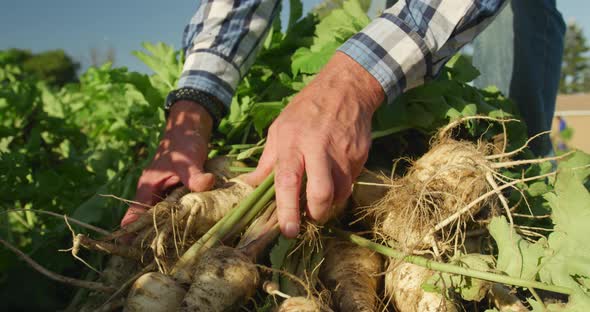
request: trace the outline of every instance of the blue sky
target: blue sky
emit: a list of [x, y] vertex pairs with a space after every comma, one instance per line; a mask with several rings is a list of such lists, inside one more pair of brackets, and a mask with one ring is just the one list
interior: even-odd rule
[[[147, 71], [145, 67], [129, 53], [140, 48], [141, 41], [162, 41], [179, 48], [183, 29], [193, 14], [198, 5], [198, 1], [192, 0], [157, 1], [153, 0], [103, 0], [99, 1], [69, 0], [2, 0], [0, 4], [0, 50], [13, 47], [29, 49], [35, 52], [44, 50], [62, 48], [85, 67], [90, 63], [90, 52], [91, 48], [104, 49], [111, 47], [116, 51], [116, 65], [128, 67], [133, 70]], [[588, 38], [590, 38], [590, 0], [556, 0], [566, 20], [574, 19], [581, 24]], [[319, 0], [304, 0], [304, 10], [311, 9]], [[288, 2], [283, 0], [285, 8]]]

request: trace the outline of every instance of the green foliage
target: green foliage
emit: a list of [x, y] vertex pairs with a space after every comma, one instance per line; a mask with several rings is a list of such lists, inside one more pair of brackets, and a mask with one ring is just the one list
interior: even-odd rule
[[[468, 84], [480, 74], [463, 55], [458, 54], [449, 61], [443, 71], [437, 79], [427, 84], [408, 90], [390, 105], [382, 105], [374, 116], [373, 125], [373, 138], [378, 138], [384, 136], [402, 132], [408, 129], [414, 129], [429, 134], [451, 121], [464, 117], [479, 115], [497, 118], [517, 118], [517, 113], [514, 103], [504, 97], [498, 90], [491, 88], [480, 90]], [[475, 138], [482, 136], [489, 141], [495, 135], [502, 132], [500, 125], [490, 126], [488, 122], [476, 121], [464, 123], [470, 137]], [[509, 150], [515, 149], [523, 144], [526, 139], [526, 129], [521, 123], [507, 123]]]
[[[504, 217], [495, 217], [489, 225], [490, 232], [496, 242], [498, 250], [498, 259], [496, 268], [509, 275], [542, 282], [555, 285], [568, 287], [576, 291], [567, 306], [554, 305], [547, 308], [551, 311], [587, 311], [590, 307], [590, 265], [590, 253], [588, 248], [584, 248], [587, 239], [590, 235], [590, 193], [584, 184], [590, 174], [590, 155], [578, 152], [559, 165], [559, 171], [552, 184], [552, 190], [543, 195], [551, 210], [551, 219], [554, 225], [553, 230], [547, 239], [542, 238], [535, 242], [526, 242], [522, 236], [512, 229]], [[540, 305], [531, 300], [536, 310], [541, 311]]]
[[22, 75], [32, 76], [47, 83], [48, 85], [60, 87], [68, 83], [74, 82], [78, 79], [76, 72], [79, 68], [79, 64], [73, 61], [71, 57], [66, 54], [63, 50], [52, 50], [34, 54], [27, 50], [13, 49], [0, 51], [0, 67], [12, 65], [22, 68]]
[[510, 225], [504, 216], [494, 218], [488, 226], [490, 233], [496, 242], [499, 251], [496, 268], [511, 276], [529, 279], [534, 279], [539, 269], [539, 260], [543, 255], [543, 240], [537, 244], [533, 244], [527, 241], [516, 232]]
[[342, 8], [334, 9], [322, 19], [316, 26], [313, 43], [310, 47], [304, 47], [297, 49], [292, 57], [292, 71], [295, 76], [300, 72], [308, 74], [316, 74], [328, 61], [335, 52], [337, 48], [345, 42], [350, 37], [364, 28], [370, 21], [360, 4], [357, 0], [352, 0], [342, 3]]
[[[152, 77], [105, 65], [99, 68], [91, 68], [81, 76], [79, 82], [54, 90], [35, 76], [23, 75], [23, 69], [10, 65], [0, 67], [0, 142], [0, 209], [7, 217], [1, 218], [0, 235], [57, 273], [73, 272], [74, 276], [84, 271], [81, 264], [72, 260], [70, 255], [55, 252], [71, 244], [71, 236], [61, 219], [49, 218], [31, 211], [8, 212], [9, 209], [39, 209], [68, 215], [110, 229], [117, 225], [126, 206], [120, 202], [99, 195], [103, 194], [115, 194], [124, 198], [133, 198], [136, 180], [149, 157], [155, 149], [164, 120], [161, 108], [168, 84], [175, 84], [174, 77], [163, 71]], [[31, 269], [2, 249], [0, 297], [5, 306], [32, 309], [56, 310], [69, 300], [71, 295], [69, 288], [58, 287], [39, 274], [28, 274], [27, 301], [13, 287], [18, 284], [23, 271]], [[169, 47], [145, 45], [151, 55], [143, 54], [143, 58], [169, 68], [181, 62], [171, 60]], [[53, 292], [48, 289], [65, 289], [60, 292]]]

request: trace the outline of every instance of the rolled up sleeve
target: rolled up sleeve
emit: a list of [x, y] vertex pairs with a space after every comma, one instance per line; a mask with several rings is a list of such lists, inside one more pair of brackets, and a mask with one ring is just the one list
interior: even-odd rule
[[206, 92], [216, 97], [228, 108], [236, 87], [252, 64], [264, 38], [268, 32], [271, 24], [278, 11], [279, 5], [279, 0], [204, 0], [189, 24], [185, 29], [183, 40], [183, 46], [186, 57], [181, 77], [178, 83], [178, 88], [191, 88]]
[[338, 50], [348, 55], [360, 64], [378, 80], [387, 96], [387, 102], [391, 103], [404, 91], [420, 85], [436, 76], [445, 63], [462, 47], [469, 42], [488, 25], [504, 4], [505, 0], [423, 0], [419, 1], [401, 0], [386, 10], [366, 27], [343, 44]]

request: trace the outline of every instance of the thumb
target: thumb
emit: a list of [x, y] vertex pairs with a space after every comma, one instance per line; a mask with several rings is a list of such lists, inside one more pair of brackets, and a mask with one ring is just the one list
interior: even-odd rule
[[215, 176], [212, 174], [204, 172], [204, 164], [206, 160], [206, 154], [197, 153], [193, 150], [190, 149], [182, 152], [175, 152], [171, 153], [172, 162], [174, 167], [174, 171], [179, 178], [183, 185], [193, 192], [201, 192], [209, 190], [212, 188], [215, 182]]
[[192, 162], [184, 168], [178, 168], [177, 173], [183, 185], [193, 192], [201, 192], [210, 190], [213, 186], [215, 182], [215, 176], [210, 173], [205, 173], [202, 166], [198, 166], [196, 162]]
[[190, 175], [186, 184], [183, 180], [183, 184], [189, 189], [194, 192], [202, 192], [210, 190], [213, 186], [215, 182], [215, 176], [210, 173], [205, 173], [200, 171], [196, 172], [193, 171]]

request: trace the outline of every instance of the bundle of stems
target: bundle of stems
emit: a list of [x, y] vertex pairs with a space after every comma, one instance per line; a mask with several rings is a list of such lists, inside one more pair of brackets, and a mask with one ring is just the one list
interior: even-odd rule
[[240, 231], [256, 217], [268, 204], [273, 199], [275, 194], [274, 179], [274, 173], [271, 173], [239, 206], [228, 213], [187, 250], [177, 261], [171, 272], [171, 276], [178, 281], [186, 283], [190, 282], [190, 270], [205, 251], [218, 244], [232, 232]]

